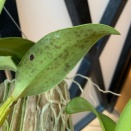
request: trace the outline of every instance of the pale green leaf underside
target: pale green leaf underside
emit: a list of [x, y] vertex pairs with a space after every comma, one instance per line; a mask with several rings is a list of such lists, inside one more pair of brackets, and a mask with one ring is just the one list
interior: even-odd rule
[[6, 0], [0, 0], [0, 15], [1, 13], [3, 8]]
[[130, 99], [123, 111], [116, 126], [115, 131], [131, 131], [131, 101]]
[[31, 41], [21, 38], [15, 37], [11, 37], [9, 38], [1, 38], [0, 41], [0, 56], [11, 56], [16, 59], [20, 61], [21, 59], [25, 54], [35, 43]]
[[79, 61], [99, 39], [106, 35], [111, 34], [119, 34], [116, 30], [111, 27], [105, 25], [97, 24], [86, 24], [88, 25], [84, 25], [66, 29], [61, 30], [51, 33], [43, 38], [34, 45], [27, 53], [23, 58], [18, 67], [17, 73], [16, 74], [16, 78], [15, 89], [13, 93], [14, 98], [15, 97], [19, 97], [33, 95], [39, 94], [49, 90], [55, 86], [62, 81], [65, 77], [74, 67]]
[[66, 113], [71, 114], [72, 114], [80, 112], [90, 111], [94, 113], [98, 118], [99, 121], [102, 128], [102, 131], [114, 131], [116, 124], [116, 123], [107, 116], [101, 113], [97, 112], [95, 108], [86, 100], [85, 99], [80, 97], [75, 97], [77, 98], [72, 99], [67, 105], [65, 109]]
[[17, 68], [17, 66], [15, 62], [11, 56], [0, 56], [0, 70], [11, 70], [15, 72], [16, 72]]

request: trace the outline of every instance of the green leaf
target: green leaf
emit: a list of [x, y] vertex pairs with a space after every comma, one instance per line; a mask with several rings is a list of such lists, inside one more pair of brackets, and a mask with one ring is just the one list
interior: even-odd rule
[[97, 112], [95, 108], [86, 100], [85, 99], [80, 97], [75, 97], [77, 98], [72, 99], [67, 105], [65, 109], [66, 113], [71, 114], [81, 112], [90, 111], [94, 113], [98, 118], [103, 131], [114, 131], [116, 125], [114, 121], [112, 120], [107, 116], [101, 113]]
[[[46, 36], [39, 41], [33, 46], [29, 49], [29, 50], [24, 56], [19, 64], [17, 69], [16, 76], [15, 87], [12, 94], [0, 108], [0, 126], [4, 120], [8, 114], [8, 113], [10, 109], [15, 103], [19, 98], [26, 96], [39, 94], [49, 90], [61, 82], [77, 63], [89, 50], [95, 43], [97, 41], [102, 37], [109, 34], [114, 34], [118, 35], [119, 34], [116, 30], [111, 27], [105, 25], [93, 24], [87, 24], [89, 25], [84, 25], [76, 27], [60, 30], [52, 33]], [[6, 48], [0, 48], [3, 52], [2, 55], [4, 54], [5, 56], [10, 53], [13, 58], [21, 59], [22, 55], [19, 55], [19, 52], [21, 52], [23, 46], [21, 42], [22, 47], [20, 49], [18, 44], [18, 49], [14, 48], [12, 50], [12, 46], [8, 43], [6, 47], [10, 46], [9, 50], [7, 50], [8, 53], [6, 54]], [[16, 47], [16, 43], [15, 45], [14, 47]]]
[[131, 101], [130, 99], [123, 111], [116, 126], [115, 131], [131, 131]]
[[0, 70], [11, 70], [15, 72], [16, 72], [17, 68], [17, 66], [15, 62], [11, 56], [0, 56]]
[[12, 95], [16, 98], [26, 96], [39, 94], [49, 90], [54, 87], [62, 81], [66, 76], [74, 67], [79, 61], [90, 49], [99, 39], [106, 35], [111, 34], [119, 34], [116, 30], [111, 27], [105, 25], [97, 24], [86, 24], [88, 25], [84, 25], [66, 29], [56, 31], [56, 32], [51, 33], [43, 38], [34, 45], [26, 54], [22, 59], [19, 65], [18, 64], [18, 69], [16, 75], [16, 80], [15, 87], [14, 91]]
[[15, 38], [11, 37], [9, 38], [1, 38], [0, 41], [0, 56], [11, 56], [16, 59], [20, 61], [21, 59], [25, 54], [35, 43], [31, 41], [21, 38], [17, 38], [17, 37]]
[[0, 0], [0, 15], [1, 13], [3, 8], [6, 0]]

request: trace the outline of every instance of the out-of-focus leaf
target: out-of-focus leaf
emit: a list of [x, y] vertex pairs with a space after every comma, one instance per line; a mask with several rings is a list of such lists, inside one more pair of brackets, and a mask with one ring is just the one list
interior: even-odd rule
[[16, 75], [16, 79], [15, 88], [13, 94], [12, 94], [15, 98], [23, 96], [26, 96], [39, 94], [49, 90], [61, 82], [66, 76], [74, 67], [79, 61], [89, 50], [99, 39], [106, 35], [110, 34], [114, 34], [118, 35], [120, 33], [111, 27], [105, 25], [97, 24], [88, 24], [86, 25], [78, 26], [76, 27], [59, 30], [55, 32], [51, 33], [43, 38], [34, 45], [26, 54], [22, 59], [18, 67]]
[[21, 59], [25, 54], [35, 43], [26, 39], [14, 37], [9, 37], [11, 38], [1, 38], [0, 41], [0, 56], [11, 56], [16, 59], [20, 61]]
[[6, 0], [0, 0], [0, 15], [1, 13], [3, 8]]
[[130, 99], [123, 111], [116, 126], [115, 131], [131, 131], [131, 101]]
[[16, 72], [17, 68], [17, 66], [15, 62], [11, 56], [0, 56], [0, 70], [10, 70]]
[[65, 109], [66, 113], [71, 114], [81, 112], [90, 111], [94, 113], [98, 118], [101, 126], [102, 127], [102, 131], [114, 131], [116, 124], [114, 121], [107, 116], [101, 113], [97, 112], [95, 108], [86, 100], [85, 99], [80, 97], [75, 97], [77, 98], [72, 99], [67, 105]]

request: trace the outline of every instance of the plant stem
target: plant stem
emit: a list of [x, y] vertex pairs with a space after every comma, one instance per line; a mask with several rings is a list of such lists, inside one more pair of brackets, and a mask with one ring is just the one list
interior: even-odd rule
[[14, 102], [14, 99], [11, 95], [4, 103], [0, 108], [0, 126], [1, 126], [9, 113]]

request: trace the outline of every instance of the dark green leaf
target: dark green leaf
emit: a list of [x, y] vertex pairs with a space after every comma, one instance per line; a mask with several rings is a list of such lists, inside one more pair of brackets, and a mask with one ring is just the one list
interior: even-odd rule
[[15, 72], [16, 72], [17, 68], [17, 66], [15, 62], [11, 56], [0, 56], [0, 70], [11, 70]]
[[0, 56], [11, 56], [20, 61], [21, 59], [25, 54], [35, 43], [31, 41], [21, 38], [17, 38], [13, 37], [15, 38], [11, 37], [13, 38], [1, 38], [0, 41]]
[[94, 113], [98, 118], [103, 131], [114, 131], [116, 125], [114, 121], [112, 120], [107, 116], [101, 113], [97, 112], [95, 108], [86, 100], [85, 99], [80, 97], [75, 97], [77, 98], [72, 99], [67, 105], [65, 109], [66, 113], [71, 114], [81, 112], [90, 111]]

